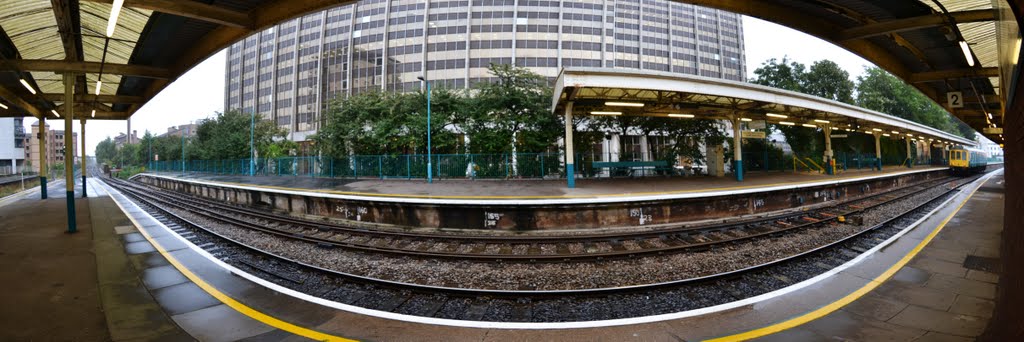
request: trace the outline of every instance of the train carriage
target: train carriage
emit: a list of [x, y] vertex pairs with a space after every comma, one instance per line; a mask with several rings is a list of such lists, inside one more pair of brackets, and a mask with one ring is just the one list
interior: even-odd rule
[[979, 149], [969, 148], [961, 148], [959, 149], [953, 149], [949, 151], [949, 165], [950, 169], [953, 174], [964, 175], [984, 172], [987, 165], [989, 157], [987, 152]]

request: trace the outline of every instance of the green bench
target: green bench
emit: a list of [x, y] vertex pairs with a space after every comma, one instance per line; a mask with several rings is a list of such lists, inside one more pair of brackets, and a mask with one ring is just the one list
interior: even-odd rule
[[610, 170], [611, 176], [634, 176], [635, 170], [651, 170], [664, 173], [670, 175], [675, 173], [674, 169], [667, 161], [661, 160], [656, 161], [631, 161], [609, 162], [592, 162], [592, 168], [596, 170], [606, 168]]

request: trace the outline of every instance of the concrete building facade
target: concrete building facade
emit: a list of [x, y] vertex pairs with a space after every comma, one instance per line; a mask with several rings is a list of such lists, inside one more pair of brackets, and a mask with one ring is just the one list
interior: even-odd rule
[[741, 16], [733, 13], [664, 0], [594, 0], [572, 1], [492, 0], [421, 1], [417, 0], [364, 0], [357, 3], [308, 14], [245, 38], [228, 48], [225, 75], [225, 109], [258, 114], [288, 130], [292, 140], [301, 141], [317, 130], [325, 108], [331, 99], [371, 90], [414, 91], [424, 86], [416, 78], [424, 75], [435, 87], [466, 88], [492, 80], [487, 68], [492, 63], [527, 67], [539, 74], [553, 79], [562, 67], [595, 67], [640, 69], [692, 74], [743, 81], [746, 73]]
[[17, 118], [0, 118], [0, 175], [9, 175], [19, 173], [24, 166], [25, 162], [25, 148], [24, 144], [26, 135], [24, 131], [23, 123], [23, 119], [19, 117]]
[[[40, 146], [38, 136], [40, 132], [39, 121], [32, 124], [32, 132], [28, 139], [28, 158], [31, 164], [31, 170], [34, 172], [39, 172], [40, 148], [46, 148], [45, 153], [48, 166], [52, 169], [58, 164], [63, 165], [64, 161], [65, 137], [65, 131], [61, 130], [50, 130], [48, 123], [42, 130], [46, 137], [45, 142], [46, 146]], [[72, 149], [72, 157], [78, 159], [78, 133], [71, 132], [73, 144]]]

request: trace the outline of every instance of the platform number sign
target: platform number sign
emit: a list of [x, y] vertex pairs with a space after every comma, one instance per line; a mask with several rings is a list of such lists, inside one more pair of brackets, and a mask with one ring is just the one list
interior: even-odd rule
[[964, 108], [963, 101], [963, 97], [962, 92], [947, 92], [947, 103], [949, 108]]

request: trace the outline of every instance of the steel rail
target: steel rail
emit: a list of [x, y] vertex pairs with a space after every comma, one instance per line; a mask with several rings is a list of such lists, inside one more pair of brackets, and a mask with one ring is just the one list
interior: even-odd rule
[[734, 270], [698, 277], [655, 283], [615, 287], [561, 290], [502, 290], [449, 287], [417, 284], [379, 279], [328, 269], [296, 260], [254, 247], [218, 233], [180, 216], [169, 209], [142, 198], [136, 193], [123, 193], [127, 196], [133, 197], [169, 219], [183, 223], [233, 245], [260, 255], [341, 278], [343, 280], [385, 288], [411, 291], [415, 293], [440, 294], [462, 297], [538, 298], [575, 296], [580, 297], [599, 297], [656, 290], [673, 289], [723, 279], [740, 277], [745, 274], [775, 266], [802, 258], [809, 257], [816, 253], [822, 252], [887, 226], [895, 221], [903, 218], [932, 203], [940, 200], [980, 177], [976, 175], [973, 179], [961, 183], [901, 213], [860, 231], [856, 232], [827, 244], [805, 251], [756, 265]]
[[[766, 236], [774, 236], [791, 231], [834, 222], [841, 216], [848, 216], [916, 194], [915, 188], [930, 188], [933, 184], [949, 180], [945, 178], [934, 182], [928, 182], [864, 197], [808, 212], [763, 218], [753, 222], [734, 223], [709, 227], [692, 227], [673, 232], [662, 231], [657, 234], [644, 233], [618, 236], [622, 241], [647, 239], [662, 236], [677, 236], [681, 233], [696, 236], [725, 231], [751, 231], [731, 238], [692, 242], [676, 238], [676, 245], [638, 249], [621, 249], [601, 252], [562, 254], [514, 254], [435, 252], [404, 248], [380, 247], [365, 243], [355, 243], [310, 236], [285, 229], [272, 228], [242, 219], [222, 215], [214, 209], [196, 204], [184, 205], [166, 199], [162, 200], [156, 199], [156, 194], [146, 193], [142, 195], [179, 207], [212, 220], [290, 239], [300, 240], [322, 246], [329, 246], [363, 252], [423, 258], [453, 259], [486, 262], [548, 262], [577, 261], [596, 261], [669, 254], [690, 250], [709, 249], [717, 245], [734, 244]], [[852, 210], [847, 210], [838, 214], [829, 214], [824, 218], [816, 218], [812, 221], [792, 225], [779, 223], [797, 216], [809, 217], [813, 214], [894, 194], [903, 191], [907, 193]], [[324, 231], [313, 223], [288, 218], [275, 221], [304, 226], [308, 229]], [[598, 240], [572, 236], [568, 243], [610, 243], [607, 237]], [[373, 241], [376, 231], [359, 231], [360, 235], [371, 236], [365, 241]], [[532, 241], [515, 243], [504, 241], [500, 243], [528, 245], [541, 243]], [[225, 206], [215, 203], [203, 203], [219, 210]], [[259, 216], [271, 222], [279, 217], [264, 215]], [[121, 185], [137, 188], [124, 181]], [[187, 203], [190, 199], [176, 198]], [[444, 240], [435, 236], [434, 240]]]

